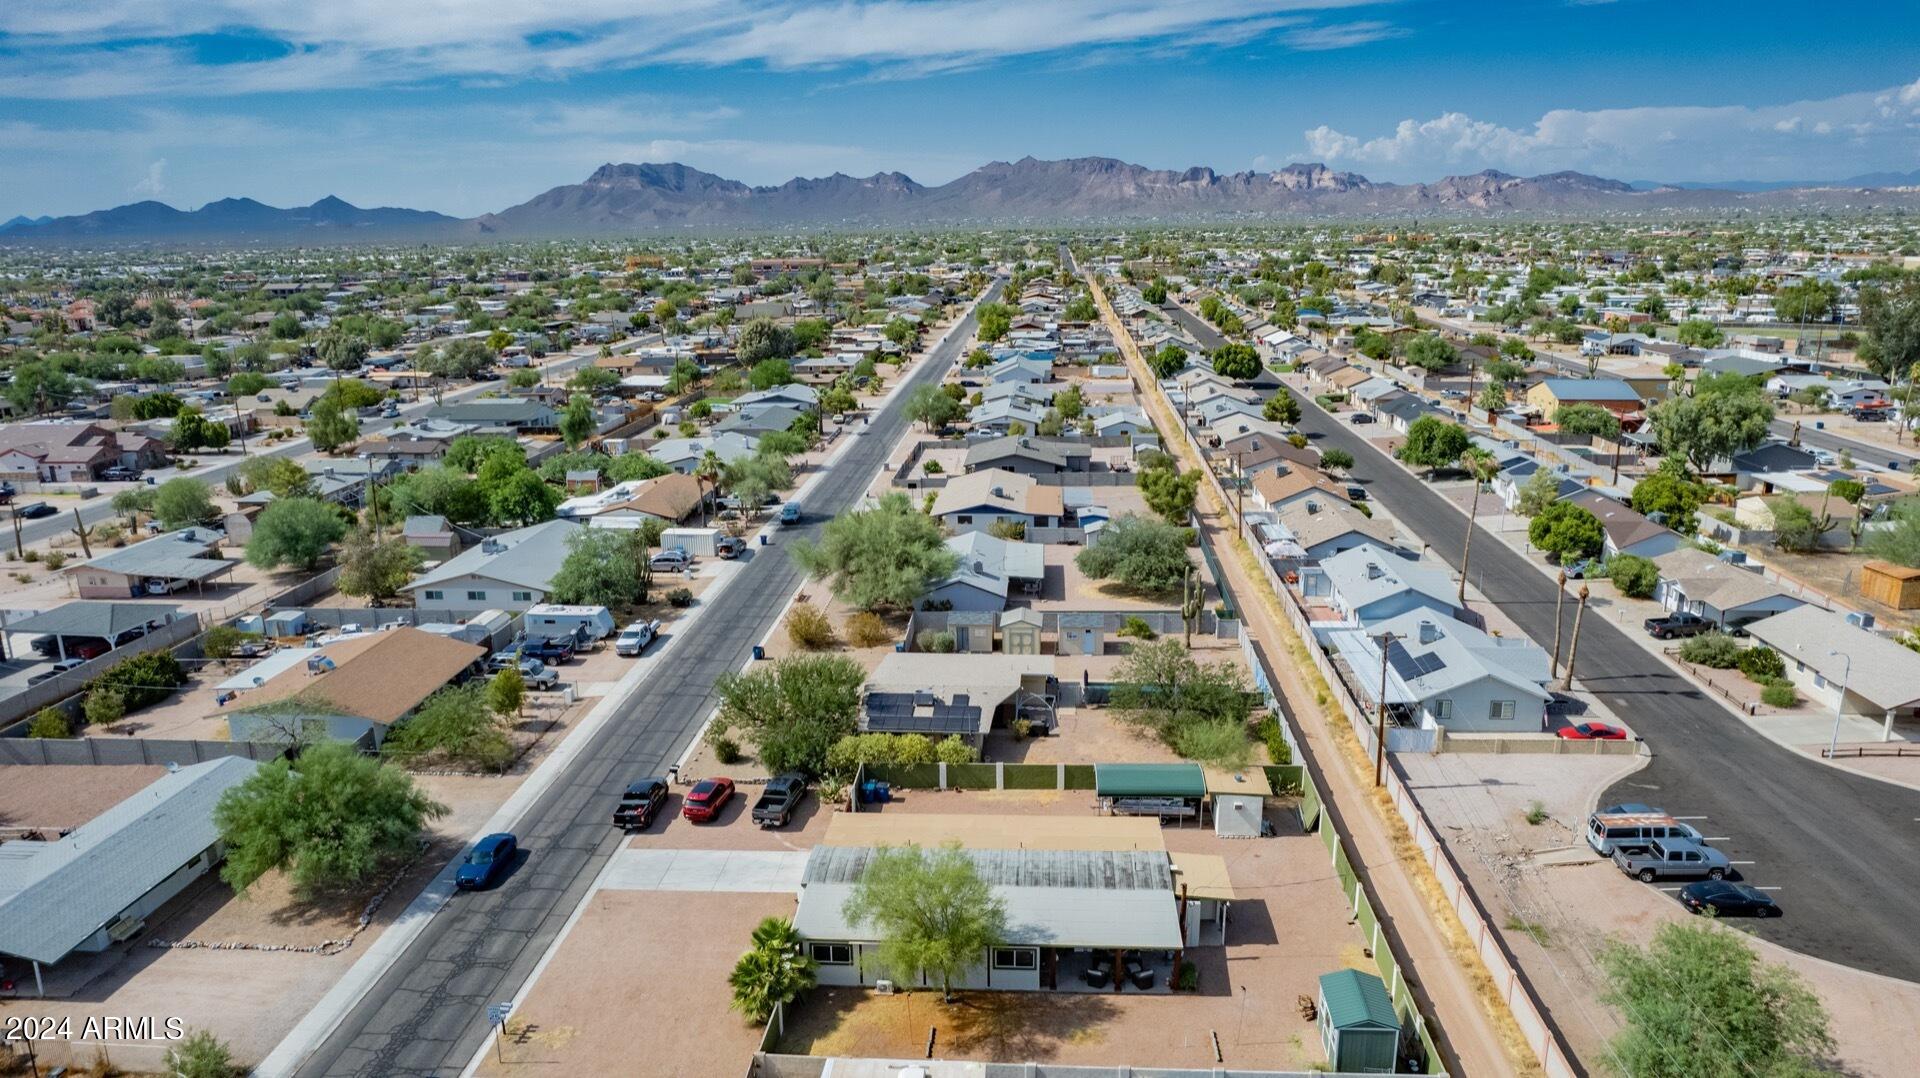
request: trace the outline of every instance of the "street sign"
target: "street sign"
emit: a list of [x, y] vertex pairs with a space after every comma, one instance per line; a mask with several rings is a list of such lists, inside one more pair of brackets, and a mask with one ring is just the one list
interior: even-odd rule
[[498, 1027], [504, 1025], [512, 1009], [512, 1003], [495, 1003], [488, 1006], [487, 1013], [490, 1027]]

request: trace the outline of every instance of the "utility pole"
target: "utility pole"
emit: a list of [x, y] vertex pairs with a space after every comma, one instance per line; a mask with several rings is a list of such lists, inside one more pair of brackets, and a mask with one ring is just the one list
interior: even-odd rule
[[1562, 615], [1562, 608], [1565, 596], [1566, 573], [1563, 568], [1557, 575], [1554, 639], [1550, 663], [1550, 679], [1558, 675], [1559, 652], [1563, 620]]
[[1574, 676], [1579, 634], [1582, 619], [1589, 597], [1589, 587], [1583, 583], [1577, 595], [1578, 601], [1575, 620], [1569, 649], [1567, 665], [1562, 683], [1562, 691], [1571, 691]]
[[1381, 649], [1381, 676], [1379, 697], [1377, 701], [1378, 709], [1374, 778], [1374, 786], [1379, 787], [1383, 781], [1386, 710], [1386, 692], [1389, 649], [1396, 639], [1393, 633], [1385, 632], [1378, 638]]

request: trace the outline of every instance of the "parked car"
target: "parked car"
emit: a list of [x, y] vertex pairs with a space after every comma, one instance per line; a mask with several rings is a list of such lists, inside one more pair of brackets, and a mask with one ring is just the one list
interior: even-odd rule
[[791, 524], [798, 523], [802, 516], [802, 508], [800, 502], [788, 502], [782, 506], [779, 516], [779, 521], [783, 524]]
[[538, 659], [546, 662], [561, 663], [569, 661], [573, 658], [576, 650], [575, 637], [564, 635], [529, 638], [521, 648], [522, 656]]
[[715, 555], [724, 560], [733, 560], [746, 551], [746, 544], [742, 539], [731, 536], [722, 536], [715, 541]]
[[717, 818], [722, 809], [735, 793], [735, 785], [730, 778], [720, 777], [700, 780], [685, 797], [681, 816], [692, 822], [710, 822]]
[[661, 622], [655, 620], [650, 621], [638, 621], [631, 623], [624, 628], [616, 639], [614, 649], [617, 655], [626, 656], [640, 656], [658, 634]]
[[684, 550], [679, 548], [665, 549], [649, 558], [649, 567], [656, 571], [679, 571], [691, 565], [692, 557]]
[[140, 474], [137, 470], [121, 465], [114, 465], [103, 469], [100, 474], [100, 479], [104, 481], [126, 481], [138, 479]]
[[1604, 723], [1589, 722], [1561, 728], [1554, 732], [1560, 738], [1570, 740], [1625, 740], [1628, 735], [1624, 729]]
[[1666, 838], [1649, 841], [1642, 852], [1615, 851], [1611, 859], [1622, 871], [1645, 882], [1674, 878], [1704, 878], [1718, 881], [1730, 872], [1730, 863], [1725, 854], [1715, 849], [1687, 839]]
[[1371, 424], [1375, 422], [1375, 418], [1370, 414], [1363, 412], [1356, 412], [1349, 418], [1349, 422], [1356, 425], [1367, 424]]
[[558, 671], [535, 658], [522, 658], [518, 665], [525, 687], [539, 691], [551, 691], [557, 687], [559, 676]]
[[23, 518], [32, 519], [55, 515], [58, 511], [50, 505], [44, 502], [36, 502], [16, 507], [16, 515]]
[[479, 890], [494, 886], [502, 879], [514, 860], [517, 850], [517, 839], [512, 833], [496, 833], [483, 837], [464, 858], [456, 873], [456, 888], [464, 890]]
[[805, 779], [802, 775], [790, 773], [777, 776], [769, 780], [753, 807], [751, 814], [753, 822], [762, 827], [778, 828], [787, 824], [806, 795]]
[[625, 830], [643, 830], [649, 827], [667, 801], [669, 794], [668, 785], [662, 778], [650, 777], [630, 783], [623, 792], [613, 817], [614, 825]]
[[[1686, 822], [1677, 820], [1659, 810], [1637, 805], [1620, 806], [1594, 813], [1588, 820], [1585, 835], [1588, 845], [1601, 856], [1610, 858], [1617, 852], [1641, 853], [1653, 841], [1670, 839], [1685, 840], [1704, 845], [1709, 845], [1699, 831]], [[1637, 811], [1613, 811], [1622, 808], [1631, 808]]]
[[1684, 886], [1679, 893], [1680, 901], [1693, 913], [1720, 916], [1753, 916], [1757, 918], [1779, 917], [1783, 911], [1769, 894], [1749, 885], [1722, 880], [1697, 882]]
[[1606, 576], [1606, 566], [1603, 560], [1590, 558], [1564, 567], [1569, 579], [1598, 579]]
[[1686, 613], [1676, 613], [1664, 617], [1650, 618], [1643, 623], [1645, 631], [1656, 639], [1669, 639], [1695, 636], [1711, 631], [1716, 627], [1714, 623], [1697, 615]]
[[69, 662], [74, 659], [85, 660], [95, 658], [108, 652], [110, 648], [105, 640], [97, 638], [88, 638], [77, 643], [68, 648]]
[[83, 664], [85, 660], [70, 658], [52, 664], [47, 671], [29, 677], [27, 684], [31, 686], [56, 678], [77, 668]]

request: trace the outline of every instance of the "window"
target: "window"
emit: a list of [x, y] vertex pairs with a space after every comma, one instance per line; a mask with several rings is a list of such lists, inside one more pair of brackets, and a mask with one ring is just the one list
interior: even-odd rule
[[956, 523], [962, 525], [967, 525], [973, 523], [973, 519], [971, 515], [967, 514], [963, 514], [956, 517]]
[[466, 598], [471, 601], [485, 601], [487, 593], [483, 590], [468, 590], [466, 593]]
[[442, 600], [445, 594], [439, 590], [425, 590], [421, 593], [426, 600]]
[[851, 945], [846, 944], [832, 944], [814, 943], [809, 946], [812, 959], [821, 965], [852, 965]]
[[531, 602], [533, 597], [531, 591], [515, 591], [511, 593], [513, 602]]
[[1037, 970], [1038, 949], [1026, 948], [995, 948], [992, 955], [993, 968], [999, 970]]
[[1444, 722], [1451, 720], [1453, 716], [1452, 700], [1443, 698], [1432, 701], [1432, 709], [1435, 721]]
[[1511, 700], [1498, 700], [1490, 702], [1489, 720], [1509, 721], [1515, 718], [1516, 702]]

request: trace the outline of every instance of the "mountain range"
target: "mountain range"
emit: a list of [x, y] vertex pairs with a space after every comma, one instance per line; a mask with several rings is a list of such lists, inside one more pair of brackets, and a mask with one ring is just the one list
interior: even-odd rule
[[1920, 209], [1920, 174], [1882, 173], [1836, 184], [1706, 186], [1625, 182], [1566, 171], [1524, 178], [1493, 170], [1413, 184], [1380, 183], [1317, 163], [1223, 174], [1204, 167], [1163, 171], [1100, 156], [1050, 161], [992, 162], [943, 185], [925, 186], [898, 172], [793, 179], [776, 186], [752, 186], [678, 163], [604, 164], [580, 183], [555, 187], [517, 205], [468, 220], [411, 208], [359, 208], [332, 196], [305, 207], [277, 208], [246, 198], [223, 199], [188, 212], [150, 200], [77, 216], [12, 220], [0, 225], [0, 243], [72, 246], [151, 242], [285, 244], [408, 241], [471, 241], [678, 232], [928, 225], [1242, 221], [1346, 218], [1579, 217]]

